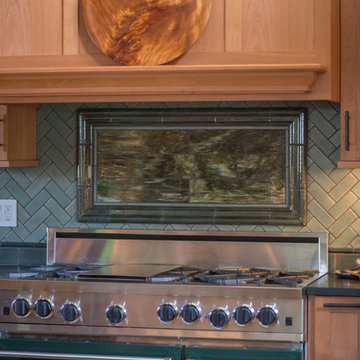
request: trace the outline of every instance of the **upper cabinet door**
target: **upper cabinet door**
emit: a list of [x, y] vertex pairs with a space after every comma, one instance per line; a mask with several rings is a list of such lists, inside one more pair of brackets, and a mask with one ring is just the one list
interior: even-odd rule
[[314, 54], [314, 43], [313, 39], [315, 24], [315, 4], [313, 0], [265, 0], [226, 0], [226, 50], [232, 52], [245, 52], [258, 51], [288, 54]]
[[0, 31], [0, 52], [1, 56], [18, 56], [41, 55], [58, 55], [62, 54], [62, 0], [25, 0], [0, 0], [0, 19], [1, 29], [7, 31]]
[[346, 168], [351, 168], [360, 167], [360, 0], [342, 0], [341, 3], [341, 160], [338, 164], [339, 167]]

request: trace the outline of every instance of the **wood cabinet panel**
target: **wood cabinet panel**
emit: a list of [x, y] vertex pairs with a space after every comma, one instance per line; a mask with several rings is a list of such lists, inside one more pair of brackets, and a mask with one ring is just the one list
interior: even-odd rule
[[330, 360], [359, 359], [360, 355], [360, 298], [352, 297], [339, 297], [309, 296], [309, 325], [308, 334], [309, 338], [308, 357], [309, 360]]
[[0, 167], [38, 166], [36, 146], [36, 105], [32, 104], [13, 104], [11, 105], [0, 105]]
[[188, 52], [196, 53], [201, 52], [216, 52], [223, 53], [225, 50], [225, 28], [224, 22], [225, 0], [219, 0], [215, 1], [212, 1], [212, 8], [208, 23], [203, 32], [199, 38]]
[[360, 167], [360, 1], [356, 0], [342, 0], [341, 5], [341, 160], [338, 164], [339, 167]]
[[314, 0], [226, 0], [226, 51], [243, 51], [247, 52], [252, 51], [306, 53], [314, 51], [313, 35], [314, 33]]
[[78, 0], [63, 0], [63, 30], [62, 37], [63, 55], [79, 55], [79, 25]]
[[347, 313], [334, 311], [330, 313], [330, 344], [336, 344], [330, 353], [330, 358], [335, 360], [340, 359], [359, 359], [359, 348], [358, 344], [359, 336], [358, 330], [359, 326], [359, 315], [357, 312], [353, 312]]
[[62, 55], [62, 0], [0, 0], [0, 52], [1, 56], [16, 56], [39, 55]]

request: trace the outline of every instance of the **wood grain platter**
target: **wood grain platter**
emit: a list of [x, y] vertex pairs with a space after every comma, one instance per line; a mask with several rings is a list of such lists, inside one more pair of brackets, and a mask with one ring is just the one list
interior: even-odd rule
[[104, 54], [122, 65], [156, 65], [168, 63], [188, 51], [199, 37], [207, 24], [211, 9], [211, 0], [82, 0], [82, 7], [85, 24], [91, 38]]

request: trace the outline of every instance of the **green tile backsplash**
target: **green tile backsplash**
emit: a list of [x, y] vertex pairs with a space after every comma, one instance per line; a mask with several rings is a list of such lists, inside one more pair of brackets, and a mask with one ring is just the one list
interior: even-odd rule
[[[14, 228], [0, 228], [0, 237], [2, 242], [25, 242], [36, 243], [45, 241], [47, 227], [101, 227], [131, 229], [200, 230], [221, 231], [283, 231], [290, 232], [329, 231], [330, 246], [334, 248], [341, 247], [360, 248], [360, 170], [337, 169], [336, 164], [339, 159], [340, 130], [339, 105], [335, 103], [321, 102], [208, 102], [186, 103], [70, 104], [43, 104], [38, 111], [38, 155], [40, 166], [32, 168], [0, 169], [0, 199], [15, 198], [18, 202], [18, 226]], [[76, 162], [77, 124], [76, 111], [79, 107], [84, 108], [166, 108], [201, 108], [216, 107], [220, 108], [243, 107], [287, 107], [307, 107], [309, 114], [308, 132], [307, 183], [307, 225], [303, 226], [218, 225], [154, 224], [117, 224], [77, 223], [76, 218]], [[125, 164], [120, 162], [115, 171], [127, 171]], [[192, 171], [191, 168], [184, 171]]]

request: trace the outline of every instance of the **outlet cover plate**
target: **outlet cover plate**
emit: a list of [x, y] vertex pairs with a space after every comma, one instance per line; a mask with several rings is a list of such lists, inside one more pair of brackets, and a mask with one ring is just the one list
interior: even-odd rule
[[4, 200], [5, 199], [0, 199], [0, 227], [16, 227], [17, 225], [17, 201], [8, 199]]

